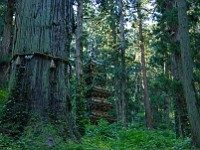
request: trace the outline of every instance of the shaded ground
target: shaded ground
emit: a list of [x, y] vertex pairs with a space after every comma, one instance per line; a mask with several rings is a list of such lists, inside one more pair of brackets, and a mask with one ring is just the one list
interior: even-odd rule
[[[86, 125], [86, 134], [82, 138], [81, 143], [76, 143], [68, 139], [64, 139], [60, 137], [57, 137], [57, 142], [53, 144], [51, 148], [46, 145], [39, 143], [35, 140], [30, 140], [27, 135], [20, 137], [16, 140], [5, 136], [5, 135], [0, 134], [0, 149], [3, 150], [19, 150], [23, 149], [34, 150], [43, 150], [47, 149], [64, 150], [182, 150], [195, 149], [190, 147], [190, 142], [191, 142], [190, 138], [184, 139], [186, 140], [180, 139], [176, 139], [173, 131], [167, 130], [149, 130], [139, 124], [135, 124], [129, 125], [128, 129], [123, 129], [118, 125], [113, 124], [109, 125], [108, 123], [103, 120], [100, 120], [98, 126], [90, 125]], [[5, 100], [8, 94], [6, 90], [0, 89], [0, 116], [2, 113], [3, 105], [5, 104]]]

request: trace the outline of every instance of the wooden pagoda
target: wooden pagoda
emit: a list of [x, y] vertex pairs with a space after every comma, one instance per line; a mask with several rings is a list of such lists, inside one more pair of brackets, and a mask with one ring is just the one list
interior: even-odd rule
[[111, 123], [115, 121], [113, 115], [110, 115], [110, 112], [114, 111], [114, 105], [108, 101], [108, 99], [111, 95], [111, 93], [107, 90], [105, 88], [105, 78], [102, 74], [101, 70], [99, 66], [103, 66], [94, 59], [90, 59], [87, 64], [86, 67], [85, 71], [87, 76], [86, 79], [87, 86], [88, 88], [86, 96], [87, 102], [88, 115], [91, 121], [91, 123], [96, 124], [98, 119], [105, 119], [109, 122]]

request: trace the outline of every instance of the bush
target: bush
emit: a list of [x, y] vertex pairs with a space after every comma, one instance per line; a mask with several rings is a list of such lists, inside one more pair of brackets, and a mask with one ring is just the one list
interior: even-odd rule
[[4, 89], [0, 89], [0, 116], [2, 114], [3, 108], [6, 103], [7, 98], [8, 94], [8, 90]]
[[[49, 148], [53, 150], [111, 150], [157, 150], [186, 150], [191, 149], [190, 145], [191, 141], [190, 138], [184, 139], [186, 140], [180, 139], [175, 139], [175, 135], [172, 131], [166, 130], [149, 130], [143, 127], [134, 126], [133, 124], [128, 127], [126, 129], [116, 124], [109, 124], [103, 120], [99, 120], [98, 126], [94, 125], [87, 125], [86, 130], [86, 134], [82, 138], [81, 143], [76, 143], [68, 139], [65, 141], [59, 137], [56, 137], [57, 141], [55, 146], [51, 147], [51, 148], [46, 145], [42, 144], [36, 139], [30, 141], [29, 136], [25, 135], [20, 137], [18, 140], [14, 140], [5, 136], [0, 135], [0, 149], [10, 149], [15, 150], [26, 149], [33, 150], [40, 149], [44, 150]], [[55, 130], [50, 128], [51, 132]]]

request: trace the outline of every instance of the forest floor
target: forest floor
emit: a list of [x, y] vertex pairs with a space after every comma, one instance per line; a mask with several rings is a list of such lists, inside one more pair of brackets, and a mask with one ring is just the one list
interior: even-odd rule
[[30, 140], [25, 139], [21, 139], [16, 141], [2, 135], [0, 135], [0, 150], [21, 150], [25, 149], [30, 150], [46, 150], [50, 149], [54, 150], [186, 150], [193, 149], [190, 145], [191, 140], [188, 138], [184, 140], [175, 138], [175, 134], [171, 131], [167, 130], [149, 130], [142, 127], [136, 127], [133, 125], [125, 129], [121, 129], [121, 127], [113, 124], [109, 125], [104, 121], [100, 121], [99, 126], [89, 125], [86, 128], [86, 135], [83, 136], [80, 143], [76, 143], [72, 141], [56, 143], [54, 144], [56, 145], [50, 148], [46, 146], [38, 144], [37, 142], [37, 146], [33, 144]]
[[[70, 140], [65, 141], [61, 140], [57, 144], [56, 141], [54, 146], [50, 148], [43, 144], [39, 143], [35, 143], [35, 141], [31, 141], [30, 139], [22, 138], [15, 140], [0, 134], [0, 150], [25, 150], [23, 149], [32, 150], [41, 150], [45, 149], [50, 150], [48, 149], [63, 150], [187, 150], [191, 149], [195, 150], [191, 146], [191, 138], [181, 139], [176, 139], [174, 131], [165, 129], [153, 129], [149, 130], [139, 124], [133, 123], [134, 124], [129, 124], [127, 128], [122, 128], [121, 126], [114, 124], [109, 124], [103, 120], [99, 120], [98, 126], [94, 125], [87, 125], [86, 127], [85, 134], [82, 138], [80, 143], [76, 143]], [[2, 114], [3, 105], [5, 105], [5, 99], [7, 96], [7, 92], [0, 89], [0, 114]]]

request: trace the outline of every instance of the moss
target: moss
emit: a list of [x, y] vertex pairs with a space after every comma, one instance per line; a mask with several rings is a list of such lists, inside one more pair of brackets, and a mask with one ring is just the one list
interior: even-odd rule
[[58, 147], [59, 144], [62, 143], [67, 140], [67, 136], [65, 135], [68, 135], [69, 129], [67, 129], [67, 122], [63, 121], [57, 121], [57, 122], [49, 120], [48, 121], [46, 117], [46, 121], [40, 117], [39, 117], [36, 116], [31, 119], [28, 126], [24, 129], [24, 133], [23, 134], [20, 138], [19, 141], [25, 141], [26, 145], [29, 149], [33, 149], [36, 147], [42, 148], [43, 149], [47, 149], [50, 147]]
[[[3, 111], [4, 111], [1, 121], [1, 128], [0, 128], [2, 133], [7, 134], [13, 136], [17, 136], [22, 133], [24, 126], [27, 124], [28, 120], [28, 115], [26, 111], [26, 105], [29, 98], [28, 96], [29, 94], [28, 88], [26, 87], [22, 88], [23, 84], [23, 77], [25, 73], [24, 72], [22, 68], [16, 68], [14, 73], [16, 75], [11, 77], [11, 83], [13, 80], [17, 82], [13, 82], [10, 88], [9, 93], [9, 94], [6, 105]], [[26, 90], [24, 92], [24, 89], [28, 89]]]
[[6, 103], [6, 102], [8, 95], [8, 90], [6, 89], [0, 89], [0, 119], [2, 114], [3, 114], [3, 109]]

